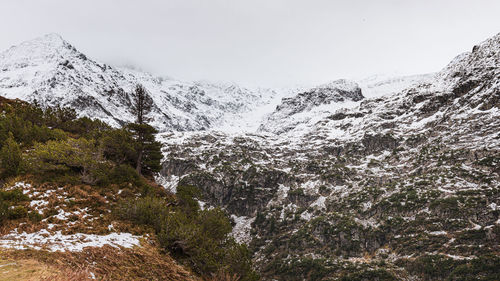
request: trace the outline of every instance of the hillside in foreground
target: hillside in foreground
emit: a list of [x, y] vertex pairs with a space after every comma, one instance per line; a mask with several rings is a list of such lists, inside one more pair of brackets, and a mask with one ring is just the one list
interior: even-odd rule
[[[0, 260], [0, 280], [138, 280], [217, 280], [221, 278], [245, 280], [256, 280], [257, 276], [250, 267], [250, 256], [246, 247], [235, 242], [229, 235], [232, 228], [229, 220], [220, 208], [202, 209], [195, 199], [198, 189], [193, 186], [179, 186], [175, 195], [154, 183], [152, 172], [159, 164], [160, 156], [155, 164], [151, 153], [144, 152], [142, 172], [136, 171], [137, 152], [147, 144], [137, 139], [130, 127], [112, 128], [100, 121], [76, 117], [74, 110], [57, 108], [42, 109], [21, 101], [1, 98], [0, 105], [2, 115], [0, 119], [0, 172], [2, 176], [0, 195], [0, 245], [2, 256]], [[146, 148], [154, 147], [155, 141]]]

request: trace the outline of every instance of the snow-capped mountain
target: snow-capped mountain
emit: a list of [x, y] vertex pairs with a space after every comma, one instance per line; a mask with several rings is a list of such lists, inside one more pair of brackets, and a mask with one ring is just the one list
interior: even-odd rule
[[[500, 77], [498, 48], [499, 34], [475, 47], [473, 52], [459, 55], [442, 70], [434, 74], [407, 76], [396, 78], [370, 78], [356, 84], [342, 80], [332, 83], [328, 86], [334, 89], [340, 84], [349, 95], [344, 99], [335, 98], [332, 102], [317, 95], [322, 92], [321, 87], [306, 91], [291, 98], [285, 98], [277, 108], [260, 127], [261, 131], [278, 133], [289, 132], [289, 135], [297, 137], [308, 135], [340, 142], [359, 140], [366, 134], [381, 134], [389, 131], [395, 136], [402, 136], [440, 123], [447, 130], [473, 118], [486, 118], [484, 128], [475, 128], [476, 132], [498, 127], [498, 122], [493, 104], [498, 103], [500, 91], [498, 77]], [[450, 130], [449, 134], [463, 133], [462, 131]], [[364, 98], [365, 92], [372, 97]], [[469, 134], [475, 135], [472, 129]], [[364, 89], [360, 91], [360, 83]]]
[[154, 76], [148, 73], [126, 68], [117, 68], [91, 59], [56, 34], [49, 34], [33, 40], [24, 42], [0, 53], [0, 95], [10, 98], [17, 98], [28, 101], [36, 101], [43, 106], [68, 106], [76, 109], [79, 115], [100, 119], [114, 126], [134, 121], [130, 108], [133, 91], [136, 84], [141, 84], [146, 88], [154, 103], [153, 109], [150, 114], [152, 125], [162, 132], [173, 131], [193, 131], [214, 130], [226, 132], [252, 132], [281, 133], [296, 130], [303, 131], [335, 110], [358, 106], [364, 95], [369, 98], [397, 92], [410, 85], [429, 79], [433, 75], [424, 75], [387, 78], [373, 77], [355, 82], [344, 80], [339, 80], [312, 88], [283, 89], [277, 90], [262, 88], [247, 88], [232, 84], [181, 81], [170, 78]]
[[10, 98], [17, 98], [28, 101], [36, 100], [43, 106], [61, 105], [75, 108], [80, 115], [101, 119], [115, 126], [135, 120], [130, 110], [131, 98], [135, 85], [140, 83], [147, 89], [154, 103], [153, 110], [150, 115], [153, 121], [152, 125], [162, 131], [176, 131], [203, 130], [215, 127], [225, 126], [228, 120], [234, 120], [260, 106], [265, 105], [278, 94], [274, 91], [267, 89], [249, 89], [231, 84], [219, 84], [203, 82], [184, 82], [167, 78], [157, 77], [147, 73], [126, 69], [116, 68], [90, 59], [56, 34], [51, 34], [20, 44], [0, 53], [0, 95]]
[[[234, 217], [236, 237], [248, 243], [254, 254], [254, 259], [265, 280], [309, 280], [313, 275], [319, 280], [361, 280], [442, 280], [446, 278], [427, 275], [424, 268], [444, 265], [452, 269], [446, 273], [463, 278], [463, 271], [451, 272], [454, 268], [473, 268], [473, 264], [491, 263], [498, 264], [500, 233], [500, 84], [500, 33], [473, 48], [472, 52], [460, 55], [439, 72], [410, 83], [408, 87], [377, 97], [364, 99], [363, 88], [350, 82], [342, 81], [287, 96], [265, 120], [260, 130], [265, 133], [232, 135], [219, 132], [199, 132], [166, 134], [162, 136], [166, 160], [161, 173], [165, 186], [174, 187], [178, 184], [198, 186], [203, 190], [205, 204], [224, 207]], [[395, 89], [388, 81], [383, 87]]]
[[[367, 134], [377, 134], [389, 132], [395, 137], [402, 136], [415, 132], [421, 132], [437, 126], [441, 128], [439, 134], [441, 138], [445, 132], [464, 135], [466, 129], [469, 136], [475, 136], [481, 132], [486, 131], [493, 132], [499, 125], [497, 108], [500, 97], [500, 57], [499, 53], [500, 43], [500, 34], [475, 47], [473, 52], [459, 55], [442, 70], [431, 77], [398, 93], [374, 99], [368, 99], [362, 102], [359, 107], [345, 113], [336, 113], [311, 127], [311, 131], [326, 136], [333, 130], [342, 130], [342, 141], [351, 140], [358, 140]], [[485, 122], [480, 128], [469, 128], [470, 122]]]

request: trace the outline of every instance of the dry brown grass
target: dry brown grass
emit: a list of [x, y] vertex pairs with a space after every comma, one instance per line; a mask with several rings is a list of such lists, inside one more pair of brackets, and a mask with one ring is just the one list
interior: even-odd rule
[[[149, 242], [143, 241], [142, 246], [131, 249], [119, 249], [109, 246], [105, 246], [101, 248], [88, 248], [81, 252], [55, 252], [28, 250], [10, 250], [0, 248], [0, 266], [3, 259], [9, 260], [16, 269], [9, 270], [10, 274], [4, 278], [0, 275], [0, 281], [8, 280], [59, 281], [73, 281], [88, 280], [92, 274], [99, 280], [201, 280], [184, 267], [178, 264], [168, 255], [161, 253], [158, 247], [151, 244], [151, 238]], [[69, 220], [61, 221], [50, 215], [46, 221], [33, 222], [26, 218], [8, 222], [0, 227], [0, 234], [5, 234], [15, 228], [29, 233], [47, 229], [48, 222], [56, 224], [48, 231], [56, 231], [61, 230], [65, 235], [77, 232], [91, 234], [109, 234], [108, 226], [112, 221], [115, 231], [124, 231], [143, 235], [152, 231], [142, 226], [132, 225], [128, 223], [113, 220], [112, 216], [108, 211], [114, 207], [119, 198], [123, 199], [125, 194], [116, 194], [119, 188], [115, 187], [111, 189], [105, 190], [85, 185], [70, 185], [62, 186], [52, 183], [35, 184], [29, 177], [17, 178], [12, 182], [23, 181], [32, 183], [30, 194], [33, 200], [38, 200], [42, 199], [49, 202], [44, 209], [44, 218], [52, 210], [71, 212], [88, 208], [85, 213], [89, 216], [84, 217], [83, 213], [69, 216]], [[208, 280], [235, 281], [239, 280], [219, 274]], [[34, 211], [27, 201], [24, 205], [28, 211]], [[55, 190], [48, 196], [43, 195], [49, 190]], [[131, 191], [130, 196], [136, 196]], [[70, 203], [66, 198], [72, 198]]]
[[[109, 246], [105, 246], [101, 248], [88, 248], [81, 252], [74, 253], [66, 252], [67, 253], [27, 250], [29, 251], [14, 251], [0, 250], [0, 254], [12, 261], [27, 260], [32, 260], [53, 270], [41, 277], [50, 279], [33, 279], [36, 280], [50, 280], [63, 281], [70, 280], [74, 281], [87, 280], [92, 272], [98, 280], [200, 280], [189, 271], [176, 263], [170, 256], [161, 254], [155, 246], [144, 243], [144, 247], [137, 247], [133, 249], [119, 249]], [[222, 280], [237, 281], [233, 279], [219, 279]]]
[[0, 281], [82, 281], [91, 280], [89, 272], [85, 271], [66, 270], [62, 270], [56, 267], [38, 261], [34, 259], [25, 259], [15, 260], [10, 259], [6, 260], [0, 260]]
[[63, 271], [56, 274], [55, 274], [39, 279], [41, 281], [82, 281], [93, 280], [89, 272], [84, 270], [77, 271], [67, 270], [63, 270]]
[[6, 221], [1, 225], [0, 226], [0, 236], [2, 236], [9, 233], [9, 232], [17, 226], [19, 225], [19, 223], [14, 221]]

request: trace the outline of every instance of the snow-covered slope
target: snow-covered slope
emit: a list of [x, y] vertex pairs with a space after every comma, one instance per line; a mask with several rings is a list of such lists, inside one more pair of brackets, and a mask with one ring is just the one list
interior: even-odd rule
[[362, 90], [363, 94], [366, 98], [374, 98], [396, 93], [400, 92], [405, 89], [416, 84], [422, 83], [431, 79], [435, 75], [432, 73], [430, 74], [425, 74], [404, 76], [396, 75], [373, 75], [356, 81], [359, 85]]
[[333, 82], [300, 92], [292, 97], [283, 98], [281, 104], [276, 107], [275, 111], [266, 118], [259, 128], [259, 131], [279, 134], [295, 130], [299, 130], [304, 127], [310, 127], [316, 122], [327, 116], [339, 108], [349, 108], [358, 105], [360, 101], [364, 98], [358, 85], [354, 82], [342, 79]]
[[[161, 136], [166, 160], [161, 173], [169, 187], [179, 184], [201, 187], [207, 206], [222, 206], [231, 214], [235, 224], [235, 236], [248, 242], [264, 280], [309, 280], [311, 275], [322, 271], [319, 280], [340, 280], [343, 274], [354, 274], [344, 280], [358, 280], [360, 275], [374, 281], [379, 275], [368, 275], [382, 270], [389, 280], [433, 280], [433, 272], [425, 278], [425, 272], [414, 270], [426, 260], [432, 265], [441, 260], [456, 268], [468, 262], [481, 264], [478, 257], [488, 255], [498, 260], [500, 232], [500, 95], [500, 34], [474, 47], [473, 52], [460, 55], [441, 71], [396, 93], [368, 99], [352, 94], [358, 92], [358, 85], [345, 82], [349, 95], [341, 102], [328, 104], [328, 100], [338, 98], [333, 86], [324, 87], [327, 91], [306, 90], [286, 98], [265, 121], [262, 130], [279, 134], [251, 134], [231, 135], [218, 132], [178, 133]], [[344, 107], [345, 103], [355, 103], [354, 107]], [[329, 110], [319, 110], [330, 106]]]
[[[459, 55], [442, 70], [429, 79], [414, 85], [398, 93], [374, 99], [368, 99], [362, 102], [359, 107], [344, 113], [337, 112], [311, 127], [309, 132], [327, 137], [333, 130], [342, 130], [342, 138], [338, 141], [358, 140], [367, 134], [383, 134], [390, 132], [394, 137], [407, 135], [414, 132], [428, 130], [437, 126], [442, 128], [440, 135], [447, 133], [465, 135], [470, 138], [484, 132], [490, 134], [499, 126], [499, 118], [498, 107], [500, 95], [500, 33], [475, 47], [473, 52]], [[483, 125], [474, 128], [467, 126], [471, 122]], [[467, 129], [469, 134], [464, 134]]]
[[359, 86], [353, 82], [342, 80], [312, 88], [277, 90], [262, 88], [247, 88], [232, 84], [180, 81], [170, 78], [156, 76], [132, 69], [113, 67], [90, 59], [56, 34], [50, 34], [20, 44], [0, 53], [0, 95], [10, 98], [17, 98], [28, 101], [36, 101], [43, 106], [53, 106], [57, 105], [75, 108], [80, 116], [87, 116], [100, 119], [112, 125], [117, 126], [134, 120], [130, 107], [134, 88], [137, 83], [145, 86], [154, 102], [153, 110], [150, 115], [152, 119], [152, 125], [161, 131], [192, 131], [215, 130], [226, 132], [253, 132], [280, 133], [310, 126], [330, 113], [340, 108], [349, 108], [358, 105], [363, 96], [368, 97], [382, 96], [399, 91], [408, 86], [429, 79], [430, 75], [424, 75], [390, 78], [373, 77], [359, 81]]
[[132, 70], [115, 68], [92, 60], [80, 52], [56, 34], [50, 34], [12, 47], [0, 54], [0, 95], [10, 98], [18, 98], [28, 101], [36, 100], [43, 106], [61, 105], [75, 108], [80, 115], [101, 119], [115, 126], [134, 120], [130, 107], [133, 89], [139, 83], [145, 86], [154, 102], [153, 110], [150, 115], [153, 120], [153, 125], [161, 131], [171, 131], [203, 130], [211, 128], [227, 126], [227, 120], [235, 120], [257, 108], [270, 102], [277, 92], [267, 89], [250, 89], [230, 84], [218, 84], [203, 82], [186, 82], [154, 76], [147, 73]]

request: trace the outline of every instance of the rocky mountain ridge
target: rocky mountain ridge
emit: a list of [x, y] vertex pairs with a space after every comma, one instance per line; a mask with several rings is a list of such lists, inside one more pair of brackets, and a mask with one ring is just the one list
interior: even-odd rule
[[[280, 123], [290, 123], [284, 127], [309, 126], [308, 122], [316, 120], [319, 113], [331, 111], [333, 107], [353, 107], [363, 98], [354, 81], [340, 80], [316, 87], [278, 90], [262, 88], [247, 88], [232, 84], [201, 82], [186, 82], [164, 77], [159, 77], [133, 69], [119, 68], [95, 61], [79, 51], [57, 34], [49, 34], [38, 38], [24, 42], [0, 53], [0, 95], [32, 102], [36, 100], [41, 106], [68, 106], [76, 109], [79, 115], [100, 119], [115, 127], [134, 120], [130, 109], [133, 90], [136, 84], [142, 84], [147, 90], [154, 103], [153, 110], [150, 114], [154, 126], [160, 131], [195, 131], [214, 130], [226, 132], [253, 132], [258, 130], [268, 132], [277, 132], [276, 127], [282, 127]], [[423, 80], [425, 76], [410, 76], [396, 78], [359, 81], [369, 94], [378, 95], [378, 91], [397, 91], [403, 87]], [[299, 114], [293, 113], [294, 118], [287, 118], [293, 109], [289, 103], [306, 97]], [[337, 92], [336, 98], [325, 94], [329, 92]], [[280, 117], [286, 111], [290, 111], [288, 115]]]
[[31, 102], [36, 100], [41, 106], [68, 106], [76, 109], [80, 115], [100, 119], [114, 126], [133, 121], [133, 115], [130, 110], [131, 98], [135, 84], [142, 84], [147, 90], [154, 103], [150, 117], [154, 120], [153, 125], [161, 131], [183, 131], [202, 130], [223, 125], [224, 120], [238, 119], [239, 115], [255, 107], [266, 103], [278, 94], [270, 89], [249, 89], [229, 84], [220, 84], [201, 82], [185, 82], [155, 76], [134, 70], [115, 68], [90, 59], [56, 34], [50, 34], [12, 47], [0, 54], [0, 95], [9, 98], [18, 98]]
[[314, 119], [322, 118], [320, 116], [326, 114], [339, 107], [347, 107], [360, 101], [364, 98], [359, 87], [356, 83], [342, 79], [301, 92], [291, 97], [283, 98], [280, 104], [276, 108], [263, 122], [259, 128], [259, 131], [270, 132], [278, 134], [292, 130], [299, 125], [306, 126], [310, 126]]

